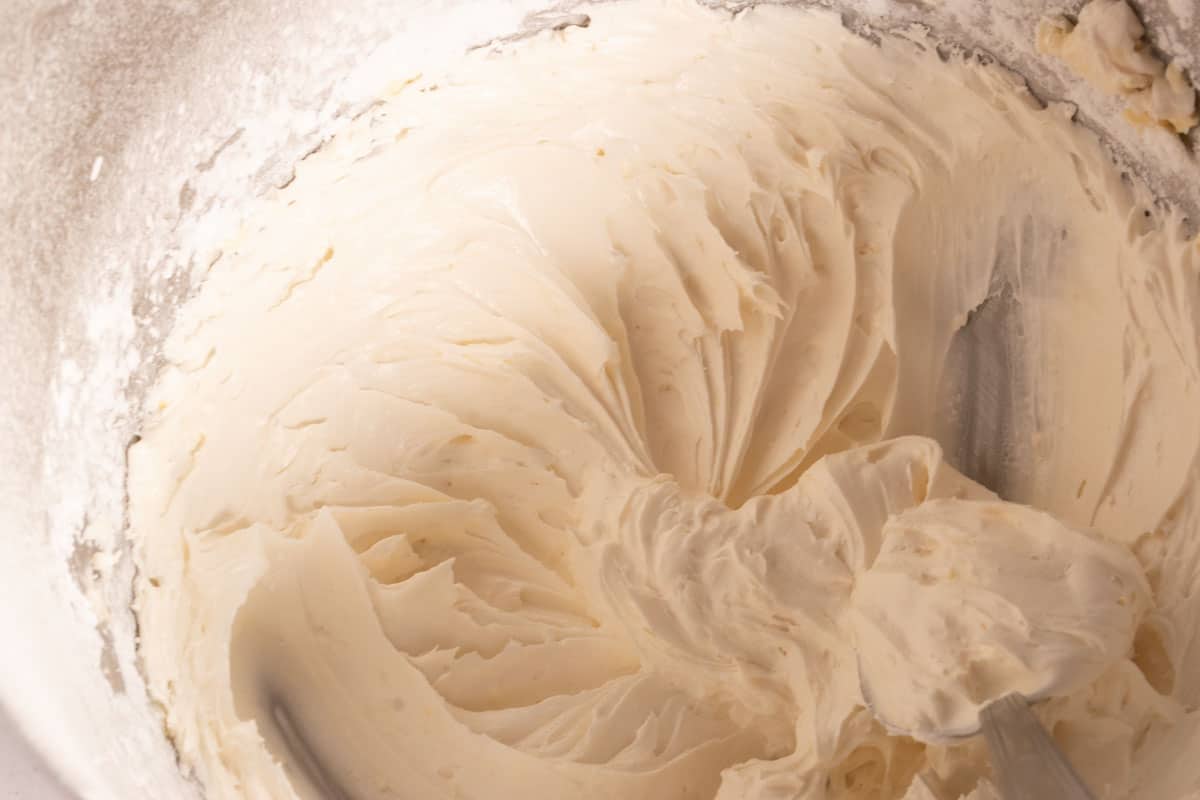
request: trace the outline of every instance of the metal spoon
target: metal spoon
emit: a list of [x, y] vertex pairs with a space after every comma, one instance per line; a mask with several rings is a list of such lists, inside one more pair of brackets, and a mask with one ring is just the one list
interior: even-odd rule
[[982, 734], [987, 744], [997, 787], [1003, 800], [1095, 800], [1093, 796], [1065, 756], [1030, 709], [1029, 700], [1017, 693], [1008, 694], [987, 704], [980, 712], [978, 728], [972, 731], [938, 731], [932, 736], [926, 730], [919, 736], [896, 725], [877, 712], [870, 687], [860, 667], [859, 674], [862, 697], [867, 708], [891, 734], [908, 736], [929, 741], [953, 742]]
[[[1027, 358], [1024, 313], [1013, 285], [1035, 281], [1042, 271], [1036, 267], [1052, 262], [1057, 237], [1037, 230], [1033, 219], [1027, 218], [1018, 237], [1012, 231], [1002, 243], [992, 277], [993, 289], [953, 338], [939, 400], [943, 428], [938, 435], [955, 465], [965, 474], [1003, 496], [1011, 496], [1018, 488], [1015, 477], [1028, 471], [1020, 468], [1031, 456], [1019, 451], [1019, 444], [1030, 439], [1018, 425], [1029, 412], [1020, 405], [1027, 391], [1019, 365]], [[1089, 790], [1028, 706], [1031, 699], [1011, 693], [984, 706], [977, 731], [943, 731], [938, 738], [952, 740], [982, 734], [987, 742], [997, 787], [1003, 800], [1095, 800]], [[911, 735], [878, 716], [860, 667], [863, 699], [869, 708], [890, 732]]]
[[1011, 693], [985, 706], [980, 715], [981, 731], [987, 743], [998, 790], [1004, 800], [1095, 800], [1093, 796], [1069, 762], [1031, 710], [1024, 697]]

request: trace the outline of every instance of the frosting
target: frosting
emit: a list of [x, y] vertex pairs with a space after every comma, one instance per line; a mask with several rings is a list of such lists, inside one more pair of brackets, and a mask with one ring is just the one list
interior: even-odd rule
[[468, 55], [447, 74], [409, 81], [298, 166], [295, 179], [249, 218], [178, 319], [130, 468], [131, 526], [139, 548], [138, 611], [146, 676], [183, 762], [215, 798], [846, 798], [992, 795], [979, 743], [940, 743], [992, 697], [1014, 690], [1049, 697], [1038, 709], [1086, 778], [1115, 796], [1155, 785], [1155, 756], [1194, 741], [1196, 580], [1197, 245], [1114, 169], [1096, 139], [1000, 69], [894, 36], [872, 45], [823, 14], [767, 6], [734, 15], [668, 2], [589, 7], [591, 24]]
[[1061, 15], [1046, 17], [1037, 28], [1037, 44], [1039, 51], [1059, 57], [1077, 74], [1107, 94], [1122, 97], [1126, 104], [1125, 117], [1137, 125], [1159, 125], [1184, 135], [1200, 121], [1196, 111], [1196, 91], [1177, 64], [1161, 62], [1144, 39], [1145, 29], [1125, 0], [1092, 0], [1079, 11], [1077, 24]]
[[1088, 685], [1128, 652], [1150, 596], [1137, 560], [1129, 553], [1065, 526], [1045, 513], [1016, 504], [933, 500], [890, 517], [881, 530], [882, 551], [854, 585], [852, 621], [864, 696], [886, 726], [915, 737], [936, 740], [969, 734], [977, 730], [981, 705], [1014, 691], [1032, 699], [1067, 694]]

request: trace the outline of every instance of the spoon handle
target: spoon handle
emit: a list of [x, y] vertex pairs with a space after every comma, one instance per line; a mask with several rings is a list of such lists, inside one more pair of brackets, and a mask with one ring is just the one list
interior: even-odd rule
[[990, 752], [994, 775], [1003, 800], [1094, 800], [1094, 797], [1030, 709], [1026, 700], [1019, 695], [1012, 694], [990, 703], [981, 713], [981, 727]]

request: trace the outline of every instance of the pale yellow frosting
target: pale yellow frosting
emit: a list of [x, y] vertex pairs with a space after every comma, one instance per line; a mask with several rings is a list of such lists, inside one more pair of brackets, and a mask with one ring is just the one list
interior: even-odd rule
[[[130, 473], [132, 524], [141, 562], [138, 604], [146, 676], [184, 763], [216, 798], [756, 798], [921, 798], [924, 770], [951, 796], [992, 797], [979, 744], [940, 744], [939, 731], [969, 727], [981, 703], [1011, 690], [1049, 696], [1039, 711], [1102, 797], [1164, 797], [1153, 759], [1178, 747], [1197, 696], [1195, 459], [1198, 449], [1196, 245], [1120, 176], [1094, 138], [998, 68], [939, 54], [924, 39], [864, 41], [827, 15], [766, 6], [733, 17], [680, 2], [589, 7], [591, 24], [468, 55], [449, 73], [408, 83], [298, 166], [296, 180], [250, 217], [179, 318]], [[973, 310], [1007, 357], [1006, 380], [972, 384], [978, 361], [959, 332]], [[1003, 460], [958, 445], [1002, 423]], [[952, 469], [982, 460], [994, 474], [987, 489]], [[865, 708], [864, 687], [887, 727]]]
[[1200, 121], [1196, 107], [1196, 90], [1177, 64], [1163, 62], [1144, 38], [1145, 29], [1130, 6], [1123, 0], [1090, 0], [1080, 11], [1076, 22], [1059, 15], [1045, 18], [1036, 29], [1038, 50], [1062, 59], [1075, 73], [1105, 93], [1123, 98], [1126, 104], [1125, 117], [1135, 124], [1162, 126], [1176, 133], [1185, 134]]

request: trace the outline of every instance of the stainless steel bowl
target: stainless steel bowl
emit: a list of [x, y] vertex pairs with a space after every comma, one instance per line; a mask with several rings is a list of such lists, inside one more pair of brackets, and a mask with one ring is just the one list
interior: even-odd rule
[[[157, 349], [179, 304], [200, 280], [226, 230], [264, 190], [287, 181], [294, 162], [371, 101], [387, 82], [436, 68], [465, 49], [546, 27], [580, 22], [587, 5], [568, 2], [551, 7], [540, 0], [114, 0], [107, 2], [7, 0], [0, 11], [0, 405], [0, 698], [0, 784], [6, 797], [52, 800], [74, 796], [123, 799], [200, 797], [199, 788], [183, 780], [137, 669], [135, 621], [129, 607], [133, 568], [124, 536], [124, 452], [137, 428], [136, 403], [155, 372]], [[980, 4], [973, 0], [871, 0], [843, 3], [824, 1], [865, 34], [912, 22], [929, 26], [936, 37], [987, 53], [1023, 74], [1040, 96], [1076, 102], [1081, 120], [1105, 133], [1116, 154], [1161, 194], [1191, 210], [1200, 209], [1200, 170], [1186, 148], [1151, 148], [1116, 116], [1116, 106], [1033, 52], [1033, 27], [1045, 6], [1032, 0]], [[1148, 0], [1139, 6], [1157, 43], [1200, 76], [1200, 19], [1190, 0]]]

